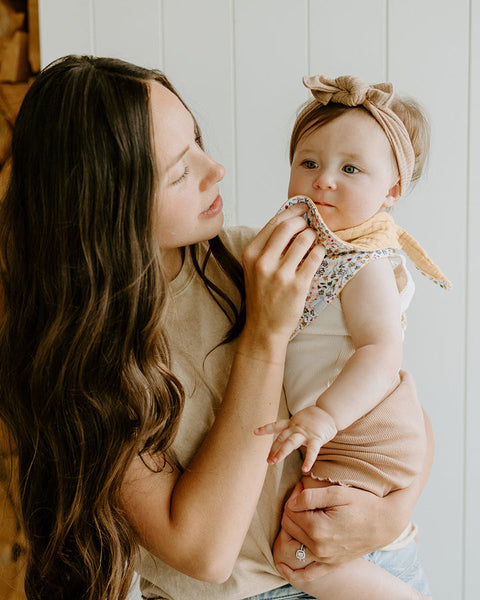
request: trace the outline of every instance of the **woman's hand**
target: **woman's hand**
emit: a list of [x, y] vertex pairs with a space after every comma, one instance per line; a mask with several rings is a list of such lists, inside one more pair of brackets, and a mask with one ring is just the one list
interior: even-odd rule
[[[422, 472], [409, 487], [393, 492], [382, 498], [363, 490], [342, 486], [331, 486], [323, 488], [305, 488], [300, 481], [285, 504], [282, 522], [285, 535], [279, 536], [275, 545], [277, 568], [292, 584], [302, 581], [310, 581], [323, 575], [341, 565], [378, 549], [392, 542], [403, 530], [410, 520], [412, 511], [428, 479], [433, 460], [434, 441], [431, 425], [428, 416], [424, 413], [427, 439], [427, 448]], [[291, 549], [299, 548], [301, 543], [307, 547], [306, 562], [315, 561], [302, 568]], [[294, 538], [296, 544], [289, 538]]]
[[[324, 575], [335, 568], [390, 543], [400, 532], [382, 517], [385, 510], [384, 499], [362, 490], [340, 486], [304, 489], [301, 481], [296, 487], [285, 506], [282, 526], [285, 534], [276, 541], [275, 554], [278, 570], [292, 583], [303, 581], [311, 581]], [[306, 560], [302, 565], [296, 558], [295, 553], [301, 544], [305, 544]]]
[[300, 204], [289, 208], [271, 219], [247, 247], [242, 255], [247, 298], [247, 316], [245, 330], [246, 335], [256, 335], [260, 340], [265, 335], [288, 340], [296, 325], [303, 309], [305, 301], [313, 276], [318, 269], [325, 254], [323, 246], [315, 244], [316, 234], [307, 224], [302, 216], [306, 211], [306, 205]]

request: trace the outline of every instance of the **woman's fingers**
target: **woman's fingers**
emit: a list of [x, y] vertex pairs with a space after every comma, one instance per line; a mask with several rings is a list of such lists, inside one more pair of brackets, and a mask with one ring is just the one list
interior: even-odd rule
[[322, 245], [317, 243], [313, 246], [310, 249], [304, 257], [302, 263], [299, 265], [298, 270], [306, 278], [308, 282], [312, 282], [311, 281], [316, 272], [319, 268], [324, 258], [326, 253], [326, 248]]
[[282, 340], [288, 340], [297, 323], [303, 309], [310, 285], [315, 272], [319, 268], [324, 255], [323, 249], [316, 247], [316, 233], [309, 227], [302, 215], [306, 210], [306, 205], [297, 205], [276, 215], [259, 233], [243, 252], [242, 258], [245, 278], [247, 318], [244, 330], [260, 339], [274, 335], [280, 335]]
[[348, 496], [352, 488], [347, 488], [334, 485], [322, 488], [306, 488], [299, 482], [290, 496], [286, 503], [287, 509], [293, 512], [303, 513], [306, 512], [312, 513], [317, 512], [325, 513], [332, 509], [348, 505]]
[[318, 235], [310, 228], [302, 215], [306, 212], [307, 208], [305, 204], [298, 204], [274, 216], [260, 231], [245, 250], [243, 255], [244, 265], [255, 262], [257, 258], [264, 256], [268, 259], [282, 259], [287, 256], [296, 269], [301, 261], [315, 242]]
[[305, 219], [301, 216], [306, 213], [308, 207], [304, 204], [299, 204], [294, 206], [293, 206], [271, 218], [268, 222], [258, 233], [250, 245], [251, 246], [256, 249], [265, 247], [266, 244], [269, 240], [274, 230], [275, 230], [283, 223], [299, 217], [302, 219], [297, 222], [297, 227], [302, 227], [302, 220], [303, 222], [303, 227], [307, 227]]
[[306, 228], [300, 231], [291, 241], [288, 245], [283, 255], [283, 262], [286, 266], [290, 266], [296, 270], [303, 261], [309, 252], [309, 251], [314, 245], [318, 236], [311, 228], [306, 227]]
[[276, 566], [279, 571], [293, 586], [295, 583], [300, 584], [303, 582], [308, 582], [313, 581], [323, 576], [332, 570], [332, 567], [326, 564], [317, 562], [313, 562], [302, 569], [292, 569], [284, 563], [278, 563]]
[[285, 220], [279, 221], [275, 229], [271, 230], [267, 239], [258, 235], [243, 252], [242, 258], [245, 269], [254, 266], [262, 273], [277, 269], [280, 264], [282, 265], [286, 263], [285, 257], [291, 248], [297, 251], [289, 254], [290, 260], [287, 264], [293, 265], [293, 272], [297, 268], [300, 262], [314, 242], [316, 237], [313, 230], [309, 229], [303, 217], [298, 216]]

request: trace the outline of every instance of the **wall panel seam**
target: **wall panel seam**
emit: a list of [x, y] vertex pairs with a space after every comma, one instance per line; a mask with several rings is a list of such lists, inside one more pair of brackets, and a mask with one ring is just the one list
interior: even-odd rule
[[471, 172], [471, 123], [472, 113], [471, 109], [472, 99], [472, 0], [468, 0], [468, 39], [467, 46], [468, 50], [467, 57], [467, 99], [466, 164], [465, 174], [466, 178], [466, 214], [465, 237], [465, 325], [464, 335], [465, 345], [464, 351], [465, 355], [464, 370], [464, 407], [463, 440], [463, 490], [462, 504], [463, 508], [462, 521], [462, 558], [461, 562], [462, 566], [461, 598], [465, 600], [466, 594], [467, 566], [467, 534], [468, 505], [467, 494], [468, 489], [467, 480], [469, 463], [468, 456], [469, 434], [468, 419], [469, 397], [469, 352], [470, 340], [469, 336], [470, 304], [470, 286], [469, 282], [470, 264], [469, 252], [470, 236], [470, 218], [471, 184], [470, 176]]
[[390, 4], [389, 0], [385, 0], [385, 7], [384, 5], [385, 13], [385, 81], [389, 81], [390, 61], [389, 45], [390, 43], [389, 35], [390, 31], [389, 26], [390, 28], [389, 12], [390, 8]]
[[97, 43], [96, 36], [96, 30], [95, 9], [94, 4], [96, 0], [89, 0], [89, 11], [90, 29], [89, 33], [90, 37], [90, 53], [95, 56], [96, 54]]
[[164, 4], [164, 0], [160, 0], [159, 3], [159, 14], [158, 12], [160, 22], [159, 23], [159, 33], [161, 37], [161, 41], [159, 47], [159, 49], [161, 56], [159, 56], [159, 64], [161, 65], [161, 69], [165, 74], [165, 54], [166, 50], [165, 37], [165, 19]]
[[306, 75], [314, 75], [311, 72], [311, 3], [310, 5], [311, 0], [307, 0], [306, 5]]
[[234, 172], [231, 175], [234, 182], [233, 190], [235, 196], [232, 200], [234, 204], [234, 212], [235, 224], [239, 225], [239, 216], [240, 212], [239, 205], [240, 201], [239, 192], [239, 178], [237, 177], [238, 169], [238, 135], [237, 126], [238, 120], [237, 97], [237, 70], [236, 25], [236, 7], [235, 0], [231, 0], [230, 6], [231, 20], [231, 56], [232, 66], [231, 70], [232, 76], [231, 80], [232, 90], [232, 139], [231, 143], [232, 151], [232, 167]]

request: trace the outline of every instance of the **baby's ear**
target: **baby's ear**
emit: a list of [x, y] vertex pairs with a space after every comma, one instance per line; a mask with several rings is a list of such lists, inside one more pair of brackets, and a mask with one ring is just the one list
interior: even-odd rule
[[384, 208], [390, 208], [395, 205], [400, 198], [401, 195], [400, 190], [400, 184], [399, 179], [389, 190], [386, 196], [385, 201], [383, 205]]

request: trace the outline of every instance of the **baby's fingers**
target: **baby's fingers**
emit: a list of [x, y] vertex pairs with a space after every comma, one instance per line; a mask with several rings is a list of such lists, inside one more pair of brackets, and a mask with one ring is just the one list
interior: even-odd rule
[[273, 422], [257, 428], [254, 431], [255, 435], [277, 434], [283, 432], [289, 425], [289, 420], [281, 420], [279, 421]]
[[302, 472], [308, 473], [312, 468], [316, 460], [319, 453], [321, 447], [321, 443], [317, 440], [313, 440], [307, 443], [304, 461], [302, 465]]
[[293, 433], [288, 429], [279, 435], [273, 444], [270, 454], [267, 461], [272, 464], [277, 464], [283, 460], [293, 451], [303, 445], [304, 445], [306, 440], [304, 435], [298, 432]]

